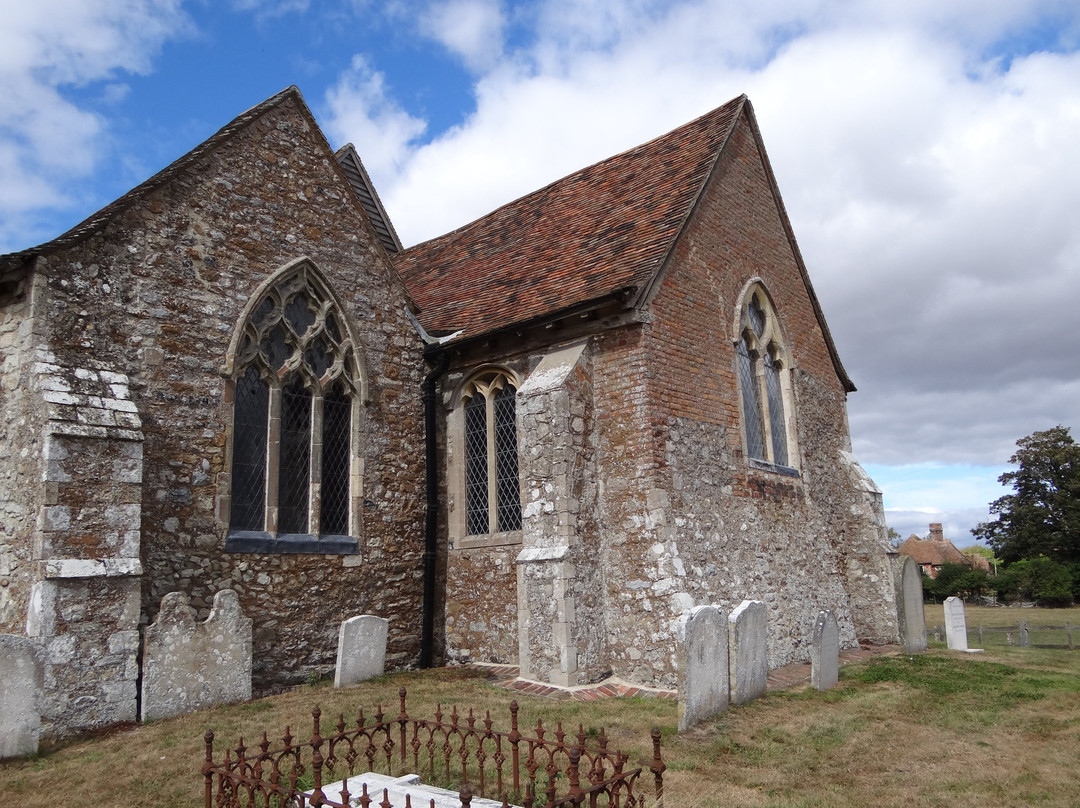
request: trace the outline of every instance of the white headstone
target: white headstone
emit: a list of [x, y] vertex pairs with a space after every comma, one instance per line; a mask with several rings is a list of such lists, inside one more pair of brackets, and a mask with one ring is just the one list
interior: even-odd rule
[[737, 705], [748, 703], [766, 692], [768, 668], [767, 659], [767, 627], [766, 608], [764, 602], [747, 600], [741, 603], [729, 616], [729, 671], [732, 702]]
[[714, 606], [698, 606], [680, 618], [678, 650], [679, 666], [678, 678], [679, 712], [678, 729], [682, 731], [697, 723], [726, 710], [728, 706], [730, 690], [729, 677], [727, 622], [722, 610]]
[[338, 688], [354, 684], [384, 673], [389, 620], [371, 615], [359, 615], [343, 621], [340, 628], [334, 687]]
[[944, 603], [944, 612], [947, 646], [949, 650], [968, 651], [968, 646], [964, 600], [954, 596], [946, 599]]
[[29, 755], [37, 752], [40, 734], [40, 716], [37, 706], [37, 698], [43, 682], [42, 666], [33, 641], [29, 638], [13, 635], [0, 634], [0, 759]]
[[903, 555], [897, 575], [896, 588], [901, 642], [905, 652], [912, 653], [924, 651], [927, 647], [925, 619], [923, 605], [924, 598], [921, 573], [914, 559]]
[[811, 652], [811, 684], [815, 689], [825, 690], [834, 686], [838, 681], [839, 653], [839, 631], [837, 621], [833, 611], [821, 611], [815, 623], [812, 639]]
[[215, 595], [212, 610], [205, 622], [197, 623], [187, 595], [180, 592], [169, 593], [163, 598], [156, 622], [144, 628], [144, 638], [140, 719], [145, 721], [185, 714], [217, 704], [248, 700], [251, 696], [252, 642], [252, 619], [243, 617], [235, 590], [221, 590]]

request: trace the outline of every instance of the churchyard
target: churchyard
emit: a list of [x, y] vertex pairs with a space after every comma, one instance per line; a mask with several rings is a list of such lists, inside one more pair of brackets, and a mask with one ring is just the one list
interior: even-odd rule
[[[329, 682], [312, 683], [282, 695], [110, 731], [23, 759], [0, 763], [0, 793], [21, 806], [197, 806], [203, 804], [203, 733], [210, 727], [223, 743], [256, 743], [265, 729], [274, 740], [289, 726], [298, 737], [311, 733], [311, 708], [318, 703], [327, 725], [342, 711], [349, 722], [362, 707], [369, 716], [378, 703], [393, 711], [400, 686], [408, 687], [411, 715], [431, 715], [438, 704], [505, 715], [510, 699], [519, 701], [522, 726], [561, 724], [573, 734], [580, 724], [591, 739], [604, 727], [612, 745], [629, 753], [632, 766], [651, 759], [650, 729], [660, 727], [665, 763], [665, 804], [670, 807], [923, 805], [930, 806], [1073, 806], [1080, 795], [1073, 769], [1080, 750], [1080, 651], [996, 645], [977, 655], [951, 653], [932, 639], [927, 653], [884, 655], [845, 666], [833, 688], [819, 691], [808, 684], [766, 694], [679, 734], [676, 702], [648, 697], [584, 702], [533, 697], [493, 687], [478, 670], [460, 668], [389, 675], [336, 691]], [[1080, 610], [997, 610], [1001, 621], [1022, 612], [1032, 625], [1080, 623]], [[968, 623], [990, 625], [990, 617], [969, 608]], [[929, 606], [926, 621], [929, 628], [944, 622]]]

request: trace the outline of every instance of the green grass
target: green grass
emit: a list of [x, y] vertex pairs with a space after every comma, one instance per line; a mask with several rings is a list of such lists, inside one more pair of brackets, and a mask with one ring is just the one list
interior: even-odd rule
[[454, 704], [462, 715], [470, 706], [491, 711], [496, 727], [507, 728], [509, 700], [519, 701], [522, 729], [542, 720], [551, 737], [558, 723], [572, 736], [580, 725], [593, 741], [603, 726], [613, 748], [623, 748], [634, 766], [651, 756], [650, 728], [657, 724], [662, 730], [667, 806], [681, 808], [784, 806], [941, 806], [951, 808], [1079, 805], [1080, 791], [1072, 774], [1080, 754], [1080, 652], [1012, 647], [971, 655], [935, 650], [922, 654], [879, 657], [844, 667], [838, 687], [822, 693], [805, 687], [771, 694], [679, 735], [676, 731], [676, 705], [665, 700], [635, 699], [578, 702], [541, 699], [508, 693], [461, 669], [399, 674], [339, 691], [317, 684], [276, 697], [129, 728], [71, 743], [25, 760], [0, 763], [0, 791], [22, 808], [62, 805], [194, 807], [202, 804], [203, 731], [211, 727], [218, 735], [218, 756], [241, 736], [253, 747], [265, 728], [273, 742], [289, 724], [294, 737], [311, 736], [311, 706], [321, 704], [324, 731], [343, 713], [352, 722], [361, 706], [369, 720], [377, 703], [396, 716], [398, 687], [409, 688], [409, 714], [429, 717], [439, 703], [447, 715]]

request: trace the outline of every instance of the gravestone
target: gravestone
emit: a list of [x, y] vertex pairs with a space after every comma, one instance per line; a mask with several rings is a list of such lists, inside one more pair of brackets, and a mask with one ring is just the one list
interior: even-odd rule
[[742, 602], [729, 616], [729, 672], [732, 703], [739, 705], [747, 703], [764, 694], [767, 686], [767, 629], [766, 608], [764, 602], [747, 600]]
[[251, 696], [252, 640], [252, 620], [243, 616], [235, 591], [227, 589], [216, 593], [210, 615], [204, 622], [197, 623], [187, 595], [180, 592], [169, 593], [163, 598], [156, 622], [144, 628], [144, 638], [140, 719], [146, 721], [188, 713], [217, 704], [248, 700]]
[[698, 606], [682, 616], [679, 620], [677, 650], [678, 659], [679, 731], [684, 730], [727, 709], [730, 694], [727, 627], [724, 611], [714, 606]]
[[811, 684], [815, 689], [826, 690], [834, 686], [838, 681], [839, 653], [839, 629], [835, 614], [831, 610], [820, 612], [814, 626], [811, 649]]
[[946, 599], [944, 603], [944, 611], [947, 646], [949, 650], [968, 651], [965, 610], [963, 600], [954, 596]]
[[338, 688], [357, 683], [382, 674], [385, 669], [385, 660], [389, 620], [371, 615], [360, 615], [348, 619], [342, 622], [340, 627], [334, 686]]
[[922, 576], [917, 564], [911, 557], [903, 556], [896, 574], [896, 593], [901, 643], [905, 651], [909, 653], [924, 651], [928, 647], [923, 604], [924, 600], [922, 580]]
[[33, 640], [21, 636], [0, 634], [0, 759], [29, 755], [38, 752], [41, 722], [37, 706], [37, 699], [43, 683], [43, 669]]

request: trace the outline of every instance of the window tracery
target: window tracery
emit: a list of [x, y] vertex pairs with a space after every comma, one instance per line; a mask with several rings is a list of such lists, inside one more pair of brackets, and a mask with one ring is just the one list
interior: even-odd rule
[[490, 371], [471, 379], [462, 391], [464, 467], [465, 535], [472, 536], [520, 530], [522, 524], [518, 464], [515, 402], [516, 387], [508, 375], [500, 371]]
[[[292, 535], [309, 539], [354, 536], [351, 488], [354, 422], [360, 392], [357, 353], [338, 306], [312, 265], [303, 262], [267, 285], [243, 322], [233, 360], [234, 395], [229, 532], [235, 550], [244, 543], [233, 540], [254, 534], [273, 540]], [[321, 544], [322, 551], [341, 552], [342, 541]], [[320, 551], [310, 541], [304, 551]], [[355, 539], [344, 544], [355, 548]]]
[[739, 328], [736, 349], [740, 397], [746, 453], [749, 458], [783, 468], [793, 468], [792, 435], [792, 417], [790, 401], [790, 380], [786, 351], [776, 315], [764, 290], [759, 284], [752, 284], [744, 296], [739, 315]]

